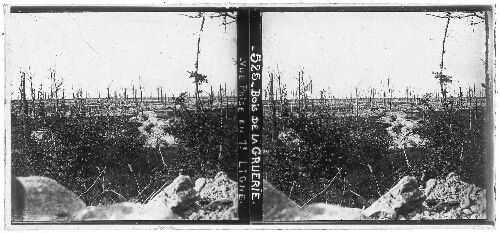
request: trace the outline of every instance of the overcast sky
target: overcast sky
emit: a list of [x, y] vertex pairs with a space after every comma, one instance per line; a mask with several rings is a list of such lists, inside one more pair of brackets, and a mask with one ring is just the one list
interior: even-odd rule
[[[330, 90], [333, 96], [344, 97], [355, 92], [355, 87], [366, 91], [370, 88], [380, 89], [382, 80], [386, 87], [388, 77], [396, 95], [404, 97], [406, 87], [410, 87], [417, 93], [435, 92], [439, 90], [439, 85], [432, 72], [439, 70], [443, 37], [447, 19], [436, 18], [421, 12], [374, 12], [370, 13], [338, 12], [304, 12], [270, 13], [266, 12], [263, 16], [263, 30], [264, 78], [264, 86], [268, 81], [267, 72], [279, 69], [282, 73], [289, 90], [297, 88], [296, 78], [299, 69], [303, 68], [306, 82], [310, 77], [313, 81], [313, 95], [318, 96], [321, 89]], [[452, 89], [458, 90], [458, 86], [466, 87], [476, 85], [477, 89], [484, 80], [484, 67], [485, 39], [484, 22], [471, 27], [471, 19], [452, 19], [449, 26], [444, 60], [445, 74], [453, 76]]]
[[[156, 87], [163, 86], [163, 90], [169, 95], [187, 91], [194, 93], [194, 84], [186, 71], [193, 71], [196, 58], [198, 34], [202, 20], [190, 18], [181, 14], [195, 15], [195, 13], [148, 13], [70, 13], [6, 14], [6, 84], [17, 88], [20, 82], [20, 71], [30, 71], [36, 75], [34, 81], [37, 86], [41, 83], [48, 87], [49, 68], [55, 68], [57, 77], [64, 79], [66, 94], [79, 87], [96, 97], [99, 91], [103, 97], [108, 84], [113, 91], [126, 87], [130, 89], [133, 83], [146, 89], [147, 97], [152, 91], [156, 97]], [[236, 22], [224, 27], [222, 18], [207, 19], [204, 25], [204, 30], [201, 36], [199, 72], [208, 76], [208, 84], [203, 84], [202, 90], [210, 91], [210, 84], [217, 90], [220, 84], [228, 84], [228, 90], [234, 90], [236, 83]], [[12, 98], [18, 97], [17, 92]]]

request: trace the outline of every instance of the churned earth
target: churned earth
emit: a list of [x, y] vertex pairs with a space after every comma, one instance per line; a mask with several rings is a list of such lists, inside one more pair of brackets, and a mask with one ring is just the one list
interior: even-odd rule
[[[126, 202], [116, 203], [104, 206], [88, 206], [75, 194], [62, 186], [52, 179], [44, 177], [17, 177], [26, 192], [23, 199], [24, 207], [20, 221], [82, 221], [105, 220], [167, 220], [171, 219], [200, 220], [234, 220], [238, 218], [237, 183], [228, 178], [227, 174], [221, 171], [217, 173], [215, 177], [200, 178], [193, 182], [189, 176], [181, 174], [170, 183], [166, 183], [145, 203]], [[143, 113], [131, 118], [130, 122], [137, 122], [142, 124], [138, 129], [146, 138], [146, 147], [156, 148], [173, 147], [177, 146], [176, 139], [165, 132], [165, 128], [172, 124], [175, 119], [161, 119], [154, 111], [144, 111]]]
[[486, 219], [486, 190], [464, 182], [454, 173], [450, 173], [446, 179], [430, 179], [423, 189], [415, 177], [405, 176], [392, 188], [366, 209], [350, 208], [324, 203], [315, 203], [301, 207], [266, 181], [264, 187], [264, 221], [298, 221], [321, 220], [418, 220], [416, 221], [455, 219]]
[[[75, 194], [62, 186], [52, 179], [44, 177], [17, 177], [25, 191], [22, 201], [24, 205], [23, 210], [13, 210], [13, 213], [22, 212], [20, 219], [14, 219], [18, 221], [84, 221], [107, 220], [226, 220], [234, 220], [238, 218], [237, 183], [229, 179], [224, 172], [220, 172], [213, 178], [201, 178], [193, 183], [188, 175], [179, 175], [174, 181], [165, 184], [148, 203], [121, 202], [105, 206], [88, 206]], [[13, 197], [21, 197], [22, 195], [13, 194]]]

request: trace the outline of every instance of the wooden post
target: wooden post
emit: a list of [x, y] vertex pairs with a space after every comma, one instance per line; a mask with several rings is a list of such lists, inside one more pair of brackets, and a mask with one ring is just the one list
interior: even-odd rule
[[274, 141], [276, 137], [276, 110], [274, 102], [274, 85], [273, 87], [274, 79], [274, 75], [273, 73], [269, 73], [270, 79], [270, 92], [269, 90], [270, 95], [269, 98], [271, 106], [270, 105], [272, 112], [272, 140]]
[[386, 103], [387, 105], [386, 100], [386, 93], [384, 90], [383, 95], [384, 109], [386, 109]]
[[[222, 90], [220, 90], [221, 92], [221, 99], [220, 116], [220, 127], [222, 131], [223, 123], [223, 119], [222, 114], [223, 116], [222, 111], [223, 111], [222, 104], [223, 103]], [[222, 142], [219, 146], [219, 159], [223, 158], [222, 157], [222, 150], [223, 152]], [[226, 120], [227, 118], [227, 105], [226, 107]], [[221, 84], [220, 87], [221, 89]]]
[[477, 110], [478, 112], [477, 105], [477, 100], [476, 91], [476, 87], [474, 83], [474, 87], [473, 91], [474, 89], [473, 96], [474, 100], [475, 98], [475, 107], [474, 116], [474, 120], [477, 120]]
[[463, 98], [462, 93], [462, 89], [463, 88], [459, 87], [459, 99], [460, 105], [462, 108], [463, 102], [462, 96]]
[[212, 106], [213, 109], [214, 101], [214, 97], [213, 88], [211, 84], [210, 89], [210, 103]]
[[469, 110], [469, 129], [473, 128], [472, 127], [472, 101], [471, 90], [469, 86], [468, 90]]
[[358, 116], [359, 112], [358, 113], [359, 109], [358, 94], [358, 87], [356, 87], [356, 118]]
[[301, 110], [301, 79], [300, 72], [299, 70], [298, 77], [298, 111], [300, 114]]
[[280, 107], [280, 115], [282, 119], [283, 116], [283, 94], [284, 90], [282, 89], [281, 82], [281, 77], [279, 73], [279, 69], [277, 72], [278, 86], [279, 93], [280, 97], [280, 103], [279, 101]]
[[390, 90], [390, 103], [389, 101], [390, 110], [392, 110], [392, 100], [393, 102], [392, 90]]
[[133, 94], [134, 102], [137, 106], [137, 101], [136, 94], [135, 85], [134, 86], [133, 84], [132, 89]]
[[[33, 78], [30, 74], [29, 78], [30, 80], [30, 91], [32, 106], [30, 113], [34, 118], [35, 116], [35, 91], [33, 87]], [[35, 122], [36, 124], [36, 119]]]
[[172, 93], [173, 104], [174, 110], [174, 118], [178, 117], [176, 115], [177, 112], [176, 107], [176, 103], [174, 94]]
[[25, 83], [26, 79], [26, 74], [25, 72], [21, 72], [21, 85], [19, 89], [20, 93], [21, 103], [21, 109], [23, 125], [24, 141], [23, 145], [27, 147], [28, 133], [28, 125], [29, 125], [27, 121], [28, 111], [28, 103], [26, 97], [26, 90], [25, 92], [26, 87]]
[[225, 118], [227, 119], [228, 106], [228, 102], [227, 89], [227, 85], [225, 82], [224, 94], [226, 98], [226, 102], [225, 113]]

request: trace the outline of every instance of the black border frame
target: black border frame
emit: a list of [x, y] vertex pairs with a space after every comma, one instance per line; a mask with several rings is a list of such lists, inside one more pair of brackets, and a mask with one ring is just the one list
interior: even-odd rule
[[[253, 5], [232, 4], [221, 4], [215, 7], [176, 5], [170, 6], [131, 6], [109, 5], [80, 6], [70, 5], [58, 6], [54, 5], [34, 6], [7, 5], [10, 13], [53, 13], [104, 12], [221, 12], [236, 11], [239, 15], [250, 10], [258, 10], [264, 13], [269, 12], [278, 12], [282, 13], [293, 12], [433, 12], [456, 11], [495, 11], [495, 5], [456, 5], [438, 4], [434, 5], [412, 4], [363, 4], [340, 4], [336, 5], [326, 4], [311, 4], [287, 6], [257, 4]], [[42, 222], [22, 222], [12, 223], [12, 225], [114, 225], [122, 224], [127, 225], [149, 225], [164, 224], [169, 225], [190, 224], [194, 225], [207, 224], [223, 225], [232, 224], [280, 225], [284, 224], [295, 225], [330, 225], [334, 224], [347, 225], [440, 225], [495, 225], [495, 211], [488, 207], [488, 220], [439, 220], [417, 221], [376, 221], [372, 220], [350, 221], [319, 221], [297, 222], [258, 222], [242, 221], [241, 215], [245, 208], [239, 208], [240, 220], [222, 220], [218, 221], [204, 220], [171, 220], [151, 221], [147, 220], [115, 221], [69, 222], [62, 223]], [[487, 200], [493, 208], [495, 203], [494, 196], [495, 180], [492, 180], [495, 168], [487, 171], [489, 179], [487, 182], [493, 186], [488, 187]], [[487, 137], [490, 137], [487, 143], [487, 150], [492, 166], [494, 158], [494, 133], [493, 129]], [[494, 109], [489, 109], [491, 118], [488, 124], [491, 129], [495, 128], [494, 119], [495, 121]], [[493, 72], [496, 68], [496, 61], [495, 52], [493, 52]], [[493, 102], [495, 102], [496, 88], [493, 86]], [[491, 82], [495, 84], [495, 75], [491, 75]], [[495, 44], [489, 46], [496, 48], [496, 38], [492, 38]], [[238, 58], [244, 56], [238, 51]], [[241, 40], [238, 38], [238, 49]], [[495, 17], [491, 25], [495, 25]], [[238, 154], [240, 160], [243, 154]], [[246, 102], [248, 107], [248, 94]], [[249, 154], [245, 155], [249, 160]], [[240, 32], [238, 27], [238, 37]]]

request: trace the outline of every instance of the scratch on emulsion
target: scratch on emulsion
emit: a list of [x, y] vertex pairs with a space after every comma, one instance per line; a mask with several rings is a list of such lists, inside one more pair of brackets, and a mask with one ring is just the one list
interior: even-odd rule
[[78, 29], [81, 37], [88, 46], [100, 57], [102, 56], [86, 41], [82, 34], [81, 29], [80, 31], [80, 26], [78, 22], [71, 14], [67, 13], [75, 22], [78, 26]]

